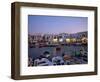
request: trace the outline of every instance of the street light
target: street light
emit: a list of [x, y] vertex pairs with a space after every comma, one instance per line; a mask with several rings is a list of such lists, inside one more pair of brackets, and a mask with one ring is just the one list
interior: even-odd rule
[[70, 43], [70, 39], [68, 37], [66, 40], [67, 43]]
[[63, 42], [63, 39], [61, 38], [60, 37], [59, 42]]
[[72, 42], [76, 42], [76, 38], [74, 38], [73, 37]]
[[84, 37], [80, 40], [82, 40], [82, 43], [87, 43], [87, 39], [88, 38]]
[[52, 40], [54, 41], [52, 42], [57, 42], [59, 40], [56, 38]]

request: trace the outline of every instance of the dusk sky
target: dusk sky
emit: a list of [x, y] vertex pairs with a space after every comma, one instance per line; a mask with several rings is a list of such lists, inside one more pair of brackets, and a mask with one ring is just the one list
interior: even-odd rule
[[88, 18], [86, 17], [76, 17], [62, 16], [49, 16], [35, 15], [29, 15], [28, 18], [28, 33], [31, 34], [37, 33], [41, 33], [45, 34], [48, 33], [53, 34], [51, 33], [55, 34], [58, 33], [56, 34], [63, 33], [73, 33], [87, 31], [88, 23]]

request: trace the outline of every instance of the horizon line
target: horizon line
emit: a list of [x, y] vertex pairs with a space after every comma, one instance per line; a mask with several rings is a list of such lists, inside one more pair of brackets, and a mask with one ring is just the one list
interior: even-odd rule
[[59, 33], [40, 33], [28, 34], [29, 35], [40, 34], [44, 34], [42, 35], [47, 34], [60, 34], [64, 33], [69, 34], [75, 34], [85, 32], [89, 32], [87, 31], [80, 31], [82, 32], [70, 33], [63, 32]]

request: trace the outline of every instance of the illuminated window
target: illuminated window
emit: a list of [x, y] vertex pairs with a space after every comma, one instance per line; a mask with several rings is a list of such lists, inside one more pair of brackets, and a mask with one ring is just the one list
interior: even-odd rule
[[70, 41], [69, 37], [68, 39], [67, 37], [66, 42], [69, 43]]

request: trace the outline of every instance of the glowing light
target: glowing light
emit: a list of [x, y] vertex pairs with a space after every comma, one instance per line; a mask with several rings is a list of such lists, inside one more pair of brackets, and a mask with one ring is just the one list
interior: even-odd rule
[[57, 39], [53, 39], [53, 42], [57, 42], [59, 40]]
[[86, 40], [88, 39], [84, 37], [83, 39], [82, 37], [82, 41]]
[[76, 42], [76, 39], [74, 38], [71, 40], [74, 42]]
[[59, 42], [63, 42], [63, 39], [59, 39]]
[[87, 38], [85, 37], [81, 39], [82, 41], [82, 43], [87, 43]]
[[66, 42], [68, 42], [69, 44], [70, 40], [69, 37], [68, 39], [67, 37]]

